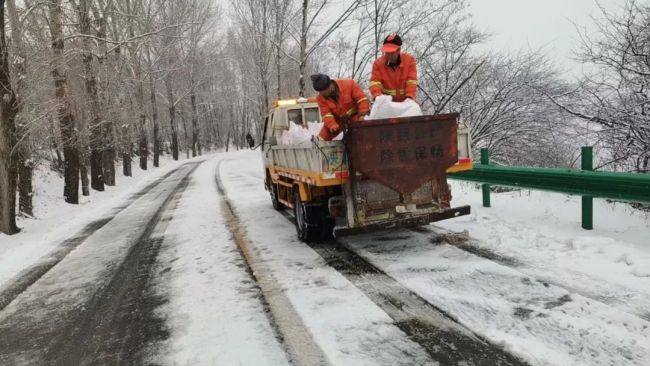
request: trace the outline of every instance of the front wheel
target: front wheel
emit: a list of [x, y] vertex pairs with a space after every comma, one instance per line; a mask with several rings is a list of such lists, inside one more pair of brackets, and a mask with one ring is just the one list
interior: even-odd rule
[[318, 216], [317, 212], [312, 210], [305, 204], [301, 201], [298, 189], [294, 189], [294, 204], [295, 222], [298, 239], [304, 242], [311, 242], [320, 239], [322, 232], [322, 219]]

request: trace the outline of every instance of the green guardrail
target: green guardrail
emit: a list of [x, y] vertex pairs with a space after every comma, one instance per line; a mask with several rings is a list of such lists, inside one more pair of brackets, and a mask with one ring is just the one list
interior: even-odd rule
[[650, 203], [650, 174], [593, 171], [593, 147], [582, 147], [582, 170], [568, 169], [521, 167], [514, 167], [490, 165], [489, 160], [489, 154], [487, 149], [481, 149], [481, 164], [475, 164], [473, 170], [454, 173], [447, 175], [452, 179], [482, 183], [483, 207], [490, 207], [490, 185], [540, 190], [577, 195], [582, 195], [582, 228], [589, 230], [593, 229], [593, 197], [644, 203]]

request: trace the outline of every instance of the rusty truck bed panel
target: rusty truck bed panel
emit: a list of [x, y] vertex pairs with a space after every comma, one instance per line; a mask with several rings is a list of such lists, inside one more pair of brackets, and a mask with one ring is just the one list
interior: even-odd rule
[[439, 180], [446, 178], [446, 170], [458, 161], [457, 127], [459, 114], [447, 114], [432, 116], [424, 116], [368, 121], [350, 126], [350, 134], [348, 138], [348, 152], [353, 172], [360, 172], [365, 177], [379, 182], [403, 195], [411, 194], [432, 179]]

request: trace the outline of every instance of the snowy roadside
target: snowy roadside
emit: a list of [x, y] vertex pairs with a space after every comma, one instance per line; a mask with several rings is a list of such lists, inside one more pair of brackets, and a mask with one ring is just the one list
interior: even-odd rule
[[35, 219], [20, 219], [18, 223], [22, 230], [19, 234], [11, 236], [0, 234], [0, 289], [9, 280], [21, 271], [37, 262], [44, 255], [57, 247], [61, 242], [74, 236], [84, 227], [90, 223], [111, 214], [113, 208], [127, 203], [130, 196], [188, 160], [176, 162], [165, 157], [161, 162], [161, 167], [147, 170], [133, 169], [133, 177], [117, 177], [117, 186], [111, 187], [107, 186], [105, 192], [98, 192], [92, 191], [90, 197], [80, 197], [80, 205], [68, 205], [62, 199], [63, 181], [56, 173], [43, 168], [36, 171], [34, 179], [34, 185]]
[[471, 204], [472, 215], [437, 223], [433, 226], [439, 231], [467, 232], [472, 239], [471, 244], [516, 261], [519, 270], [537, 278], [569, 288], [589, 296], [598, 297], [628, 312], [650, 319], [650, 214], [634, 209], [624, 203], [609, 203], [602, 200], [595, 200], [594, 230], [587, 231], [580, 228], [580, 197], [536, 191], [520, 191], [492, 194], [492, 208], [484, 208], [481, 204], [481, 194], [472, 184], [453, 182], [453, 205]]
[[343, 239], [347, 246], [437, 307], [457, 318], [459, 322], [495, 343], [499, 344], [534, 365], [646, 365], [650, 359], [650, 322], [593, 299], [529, 276], [511, 267], [470, 253], [452, 245], [437, 242], [436, 235], [406, 230], [395, 230], [381, 235], [369, 235]]
[[650, 361], [650, 277], [646, 274], [650, 266], [650, 219], [646, 213], [635, 210], [626, 205], [596, 201], [595, 231], [585, 231], [580, 228], [580, 198], [542, 192], [518, 191], [492, 195], [492, 208], [482, 208], [480, 191], [470, 184], [454, 182], [452, 192], [454, 199], [451, 205], [471, 204], [473, 213], [469, 216], [439, 222], [431, 226], [432, 232], [395, 231], [383, 233], [380, 241], [374, 235], [343, 239], [348, 246], [396, 279], [440, 308], [457, 317], [461, 323], [535, 364], [544, 365], [647, 365]]
[[[10, 329], [15, 330], [3, 342], [8, 343], [6, 360], [29, 358], [25, 363], [33, 363], [37, 360], [43, 360], [46, 354], [60, 352], [57, 342], [79, 341], [73, 333], [88, 324], [83, 321], [74, 324], [85, 311], [93, 312], [96, 307], [104, 304], [93, 304], [92, 299], [113, 280], [114, 271], [123, 263], [133, 247], [147, 230], [152, 220], [192, 168], [188, 166], [175, 171], [166, 179], [119, 213], [106, 225], [96, 231], [33, 284], [14, 299], [0, 314], [0, 333], [6, 332]], [[63, 337], [57, 332], [66, 332]]]
[[170, 301], [157, 310], [170, 329], [170, 337], [161, 348], [164, 353], [155, 356], [154, 363], [180, 365], [289, 365], [284, 352], [272, 329], [259, 297], [260, 293], [253, 280], [247, 272], [243, 259], [224, 221], [215, 184], [215, 166], [221, 156], [203, 163], [193, 175], [190, 185], [183, 194], [182, 200], [173, 215], [173, 221], [166, 231], [158, 262], [157, 291]]
[[289, 299], [316, 343], [332, 365], [390, 365], [435, 364], [420, 346], [412, 341], [394, 324], [392, 319], [342, 275], [328, 265], [313, 249], [297, 240], [294, 225], [272, 208], [268, 194], [263, 188], [263, 174], [259, 152], [240, 152], [229, 154], [221, 167], [221, 175], [229, 198], [234, 205], [254, 249], [271, 270], [280, 288]]
[[[646, 315], [650, 285], [644, 271], [650, 268], [649, 250], [650, 222], [646, 214], [623, 205], [596, 201], [595, 231], [587, 232], [580, 228], [579, 199], [540, 192], [512, 192], [493, 196], [493, 209], [480, 208], [481, 194], [470, 185], [453, 183], [454, 205], [472, 204], [473, 215], [437, 223], [429, 228], [434, 232], [399, 231], [345, 239], [349, 246], [401, 283], [458, 319], [464, 325], [536, 365], [646, 365], [650, 359], [650, 324]], [[230, 155], [221, 170], [226, 187], [258, 251], [276, 271], [276, 276], [312, 332], [319, 335], [322, 348], [331, 356], [341, 355], [340, 338], [329, 339], [321, 333], [338, 328], [335, 322], [327, 330], [314, 323], [313, 316], [342, 322], [332, 304], [343, 301], [338, 294], [331, 294], [329, 301], [316, 300], [328, 288], [345, 289], [345, 285], [334, 285], [337, 273], [330, 275], [308, 246], [296, 242], [293, 226], [271, 208], [262, 185], [262, 172], [259, 156], [251, 152]], [[469, 239], [464, 242], [485, 250], [487, 258], [471, 254], [462, 247], [446, 244], [445, 233], [469, 231]], [[349, 305], [347, 312], [355, 315], [359, 306]], [[295, 285], [301, 282], [312, 287], [307, 289]], [[363, 349], [352, 349], [348, 354], [355, 354]]]

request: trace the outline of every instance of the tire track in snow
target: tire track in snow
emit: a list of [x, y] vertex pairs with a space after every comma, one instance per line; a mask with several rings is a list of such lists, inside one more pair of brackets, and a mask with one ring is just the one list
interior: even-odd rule
[[303, 324], [290, 301], [277, 285], [277, 281], [273, 276], [272, 272], [256, 253], [252, 250], [249, 241], [233, 206], [228, 198], [220, 176], [220, 168], [223, 160], [220, 160], [216, 168], [216, 179], [217, 189], [222, 201], [222, 209], [229, 229], [246, 263], [248, 272], [258, 285], [262, 294], [262, 302], [273, 328], [280, 342], [286, 350], [292, 364], [309, 366], [314, 365], [327, 365], [328, 363], [325, 356]]
[[[430, 241], [435, 244], [448, 244], [466, 252], [491, 261], [520, 272], [522, 276], [527, 277], [538, 282], [546, 287], [552, 286], [563, 289], [569, 293], [579, 295], [612, 307], [625, 312], [630, 315], [638, 317], [646, 321], [650, 321], [650, 312], [646, 311], [640, 311], [628, 305], [615, 294], [606, 295], [597, 291], [570, 285], [563, 281], [544, 276], [535, 275], [530, 273], [536, 269], [532, 267], [528, 267], [514, 258], [499, 254], [484, 246], [481, 246], [478, 240], [470, 237], [464, 233], [456, 233], [434, 225], [435, 230], [427, 227], [422, 227], [410, 230], [419, 235], [425, 236], [430, 235]], [[448, 240], [455, 237], [459, 239]], [[626, 292], [634, 292], [630, 290]]]
[[[481, 337], [462, 325], [452, 316], [436, 307], [398, 282], [338, 241], [331, 240], [325, 242], [309, 244], [329, 265], [345, 277], [394, 320], [394, 324], [414, 341], [422, 346], [432, 358], [441, 365], [482, 365], [489, 366], [512, 365], [527, 365], [527, 363]], [[283, 210], [283, 216], [293, 223], [295, 218]]]
[[35, 264], [17, 274], [13, 279], [9, 280], [5, 286], [0, 287], [0, 312], [23, 292], [47, 273], [51, 269], [64, 259], [68, 254], [82, 243], [90, 236], [110, 222], [118, 214], [130, 206], [136, 200], [162, 182], [180, 168], [175, 168], [137, 192], [131, 195], [127, 198], [125, 203], [112, 209], [106, 217], [96, 220], [86, 225], [80, 232], [56, 246], [54, 250], [41, 259]]
[[143, 352], [150, 342], [164, 340], [168, 335], [164, 325], [164, 321], [153, 314], [158, 305], [165, 300], [154, 297], [148, 287], [157, 256], [163, 239], [162, 235], [170, 222], [179, 200], [190, 182], [192, 173], [197, 169], [198, 163], [191, 167], [187, 164], [180, 183], [175, 187], [148, 223], [146, 230], [133, 246], [126, 259], [115, 271], [115, 275], [106, 288], [95, 296], [87, 305], [82, 318], [76, 321], [68, 337], [62, 337], [50, 347], [45, 359], [62, 365], [103, 364], [144, 364], [144, 356]]
[[[395, 234], [385, 232], [379, 236], [366, 235], [354, 240], [345, 240], [346, 246], [434, 305], [458, 317], [460, 323], [496, 343], [505, 345], [510, 352], [535, 364], [567, 365], [573, 363], [608, 365], [645, 365], [648, 358], [648, 324], [638, 318], [602, 303], [535, 279], [521, 272], [521, 268], [504, 266], [502, 261], [482, 257], [457, 247], [457, 237], [446, 240], [416, 231], [402, 229]], [[390, 240], [390, 247], [384, 244]]]
[[[181, 191], [194, 164], [186, 164], [168, 174], [174, 179], [163, 179], [160, 186], [152, 185], [152, 191], [142, 195], [149, 196], [152, 201], [139, 201], [126, 209], [115, 218], [115, 222], [108, 224], [79, 246], [25, 291], [0, 314], [0, 364], [43, 364], [62, 365], [85, 364], [137, 364], [136, 353], [145, 347], [151, 333], [147, 328], [140, 333], [146, 335], [126, 345], [120, 337], [141, 331], [140, 326], [150, 320], [155, 328], [154, 304], [140, 290], [146, 289], [147, 270], [155, 261], [156, 238], [151, 238], [154, 228], [177, 192]], [[142, 256], [140, 263], [147, 263], [137, 268], [126, 268], [137, 262], [137, 256]], [[122, 348], [113, 348], [107, 353], [108, 347], [121, 342]], [[113, 299], [126, 293], [128, 297], [122, 301]], [[100, 250], [99, 256], [90, 256], [94, 248]], [[113, 248], [104, 252], [101, 247]], [[70, 276], [66, 282], [60, 278]], [[105, 272], [100, 279], [95, 276]]]

